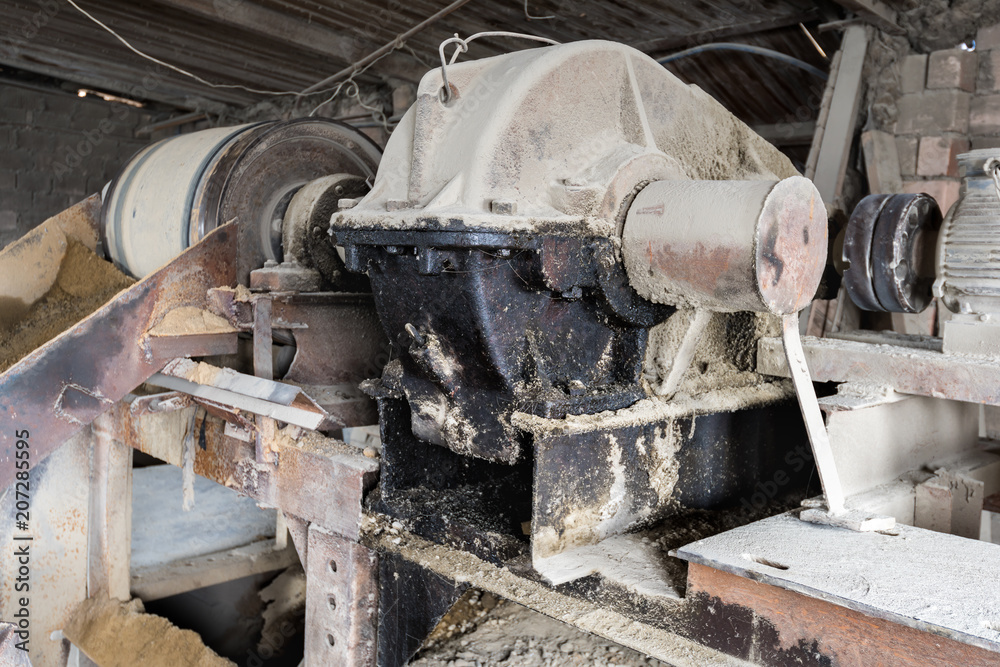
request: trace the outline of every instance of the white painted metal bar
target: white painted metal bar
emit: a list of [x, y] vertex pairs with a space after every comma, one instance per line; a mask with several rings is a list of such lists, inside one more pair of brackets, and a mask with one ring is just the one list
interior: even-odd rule
[[798, 316], [793, 314], [782, 317], [784, 351], [795, 389], [826, 498], [829, 512], [835, 514], [844, 512], [844, 495], [830, 444], [829, 438], [810, 375], [800, 340]]

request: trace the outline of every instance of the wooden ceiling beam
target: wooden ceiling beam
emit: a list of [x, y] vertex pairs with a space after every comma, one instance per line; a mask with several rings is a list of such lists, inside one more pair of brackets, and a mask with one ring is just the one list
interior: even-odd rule
[[906, 32], [898, 25], [896, 12], [880, 0], [832, 0], [844, 8], [854, 12], [864, 21], [890, 34], [897, 35], [902, 35]]
[[820, 18], [820, 12], [816, 9], [788, 14], [718, 27], [681, 35], [672, 35], [660, 38], [633, 43], [630, 45], [639, 50], [648, 53], [677, 50], [728, 38], [749, 35], [761, 32], [793, 26], [799, 23], [807, 23]]
[[[250, 33], [286, 42], [293, 48], [308, 51], [345, 64], [354, 63], [377, 49], [380, 45], [347, 32], [335, 31], [318, 24], [264, 7], [248, 0], [218, 2], [211, 0], [158, 0], [159, 4], [186, 12], [214, 22], [232, 26]], [[417, 82], [427, 69], [406, 53], [397, 52], [380, 61], [379, 71], [383, 74], [408, 81]]]

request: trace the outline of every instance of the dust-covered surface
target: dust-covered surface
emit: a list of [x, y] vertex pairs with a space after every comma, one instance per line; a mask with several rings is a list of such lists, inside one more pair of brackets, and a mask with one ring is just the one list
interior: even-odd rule
[[54, 285], [8, 331], [0, 331], [0, 373], [37, 348], [52, 339], [101, 307], [120, 291], [131, 285], [134, 281], [122, 273], [112, 264], [102, 259], [80, 242], [69, 238], [67, 250]]
[[714, 389], [700, 393], [696, 396], [678, 394], [673, 400], [667, 401], [657, 398], [644, 399], [627, 408], [615, 411], [607, 411], [595, 414], [569, 415], [563, 419], [550, 419], [519, 412], [512, 415], [512, 423], [525, 430], [537, 434], [549, 433], [563, 435], [584, 433], [607, 429], [634, 426], [684, 417], [721, 412], [730, 412], [755, 407], [761, 407], [779, 402], [792, 395], [793, 389], [789, 381], [764, 381], [761, 376], [754, 374], [752, 383], [733, 389]]
[[215, 314], [193, 306], [186, 306], [170, 310], [157, 325], [150, 330], [151, 335], [162, 336], [180, 336], [198, 334], [229, 333], [237, 331], [226, 320]]
[[136, 599], [126, 603], [115, 600], [93, 598], [81, 602], [73, 612], [69, 624], [62, 630], [65, 636], [101, 667], [131, 667], [138, 664], [147, 667], [224, 667], [234, 665], [231, 661], [222, 658], [206, 647], [196, 632], [179, 629], [163, 617], [144, 613], [142, 602]]
[[410, 664], [421, 667], [477, 667], [495, 665], [526, 667], [550, 667], [596, 665], [630, 667], [665, 665], [661, 661], [587, 633], [510, 602], [502, 602], [491, 611], [483, 614], [470, 632], [456, 635], [445, 641], [428, 647]]
[[793, 512], [772, 517], [690, 545], [679, 551], [689, 560], [846, 607], [872, 616], [995, 651], [1000, 649], [1000, 620], [995, 603], [1000, 597], [1000, 579], [995, 574], [995, 564], [1000, 556], [1000, 547], [994, 544], [900, 524], [886, 533], [841, 530], [800, 520]]
[[[433, 543], [409, 533], [405, 528], [394, 528], [389, 518], [367, 514], [362, 526], [363, 541], [371, 547], [398, 553], [403, 557], [451, 580], [467, 583], [533, 609], [553, 619], [574, 625], [586, 632], [597, 633], [623, 645], [642, 649], [644, 653], [679, 666], [693, 665], [745, 665], [742, 661], [723, 655], [676, 634], [683, 627], [684, 603], [678, 600], [663, 600], [645, 614], [627, 615], [614, 609], [618, 606], [637, 603], [633, 595], [622, 592], [621, 604], [611, 605], [608, 600], [615, 594], [606, 590], [592, 595], [579, 591], [575, 594], [561, 588], [557, 590], [537, 580], [526, 566], [515, 571], [514, 564], [504, 567], [488, 563], [471, 554]], [[507, 635], [508, 647], [516, 642], [513, 628]], [[515, 660], [506, 664], [525, 664]], [[567, 664], [556, 661], [547, 664]]]
[[[747, 394], [746, 389], [773, 381], [754, 372], [757, 346], [760, 338], [780, 336], [780, 320], [775, 316], [759, 313], [714, 313], [699, 341], [690, 365], [678, 390], [680, 396], [695, 396], [722, 389]], [[683, 320], [675, 315], [650, 329], [642, 380], [648, 394], [655, 395], [657, 386], [667, 377], [673, 362], [672, 351], [678, 349], [687, 328], [675, 324], [675, 319], [683, 326]]]

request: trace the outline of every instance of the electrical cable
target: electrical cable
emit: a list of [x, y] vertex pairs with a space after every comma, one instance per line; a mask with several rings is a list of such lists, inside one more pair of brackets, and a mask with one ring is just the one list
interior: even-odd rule
[[766, 48], [745, 44], [726, 42], [719, 42], [701, 45], [657, 59], [658, 63], [663, 64], [709, 51], [724, 50], [738, 51], [775, 59], [808, 72], [823, 80], [828, 79], [828, 74], [808, 63], [783, 53]]

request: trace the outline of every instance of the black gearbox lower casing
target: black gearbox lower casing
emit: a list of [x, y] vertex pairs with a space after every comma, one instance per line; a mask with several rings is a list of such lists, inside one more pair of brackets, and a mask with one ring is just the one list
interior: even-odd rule
[[446, 446], [458, 453], [510, 464], [521, 458], [525, 437], [509, 423], [514, 410], [552, 418], [624, 408], [645, 397], [640, 381], [649, 328], [669, 315], [674, 309], [644, 301], [631, 288], [609, 238], [461, 231], [336, 229], [334, 242], [344, 247], [346, 269], [369, 274], [378, 314], [395, 350], [381, 380], [386, 389], [405, 394], [413, 415], [414, 433], [423, 440]]

